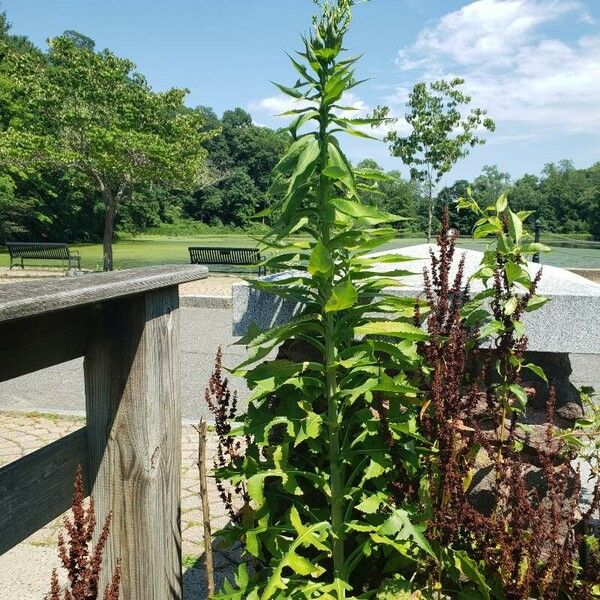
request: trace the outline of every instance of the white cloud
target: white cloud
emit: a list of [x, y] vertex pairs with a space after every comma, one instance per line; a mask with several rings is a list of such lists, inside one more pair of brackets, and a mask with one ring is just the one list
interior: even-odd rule
[[510, 63], [515, 49], [529, 43], [539, 27], [568, 13], [580, 9], [579, 2], [564, 0], [476, 0], [456, 11], [443, 16], [435, 26], [426, 28], [419, 33], [413, 45], [400, 51], [397, 64], [404, 70], [436, 63], [445, 60], [462, 65], [477, 65], [484, 61], [491, 65], [505, 65]]
[[[582, 36], [575, 40], [558, 39], [544, 34], [545, 26], [553, 22], [563, 25], [565, 20], [589, 20], [580, 2], [549, 0], [477, 0], [456, 11], [446, 15], [433, 25], [420, 32], [414, 44], [401, 50], [397, 62], [403, 72], [420, 69], [419, 79], [461, 76], [466, 79], [465, 89], [473, 98], [474, 105], [486, 108], [493, 119], [520, 124], [525, 128], [535, 127], [538, 134], [557, 131], [580, 132], [600, 131], [600, 35]], [[405, 85], [386, 100], [393, 104], [405, 104], [407, 93]]]
[[[253, 117], [253, 121], [267, 117], [274, 117], [290, 121], [291, 116], [280, 116], [285, 112], [305, 107], [311, 104], [304, 101], [299, 101], [284, 95], [280, 94], [252, 102], [247, 106]], [[335, 111], [338, 115], [343, 113], [347, 118], [364, 118], [373, 112], [373, 108], [365, 101], [351, 92], [346, 92], [342, 97], [338, 104], [353, 109], [348, 111]], [[357, 128], [382, 139], [390, 130], [395, 130], [408, 133], [409, 127], [403, 117], [395, 124], [385, 124], [375, 129], [365, 125]], [[392, 110], [391, 117], [397, 117], [396, 113]]]
[[308, 106], [310, 104], [306, 102], [301, 102], [285, 95], [281, 94], [268, 97], [252, 102], [248, 105], [248, 110], [252, 113], [258, 113], [270, 117], [274, 117], [291, 110], [294, 110]]
[[[281, 115], [285, 112], [304, 108], [312, 104], [302, 100], [296, 100], [283, 94], [268, 97], [252, 102], [248, 105], [248, 110], [254, 112], [272, 117], [279, 117], [289, 119], [289, 116]], [[363, 116], [367, 114], [372, 110], [367, 103], [352, 93], [345, 93], [342, 97], [339, 103], [340, 105], [353, 108], [354, 110], [347, 113], [349, 116], [351, 112], [355, 116]], [[342, 112], [338, 110], [338, 115]]]

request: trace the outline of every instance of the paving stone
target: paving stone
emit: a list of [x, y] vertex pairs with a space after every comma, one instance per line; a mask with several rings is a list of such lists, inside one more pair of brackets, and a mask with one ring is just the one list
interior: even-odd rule
[[[78, 429], [84, 424], [84, 420], [51, 415], [46, 415], [0, 412], [0, 465], [8, 464]], [[197, 456], [197, 434], [193, 427], [187, 425], [182, 427], [182, 554], [202, 556], [204, 547], [198, 471], [195, 463]], [[62, 527], [62, 517], [59, 517], [35, 533], [2, 558], [2, 570], [11, 573], [25, 571], [31, 578], [42, 582], [41, 589], [46, 590], [52, 569], [47, 565], [58, 566], [58, 559], [52, 558], [56, 553], [58, 535]], [[212, 530], [216, 531], [227, 525], [229, 518], [218, 494], [214, 480], [209, 478], [209, 501], [211, 509]], [[214, 555], [220, 581], [227, 575], [231, 576], [236, 554], [219, 551]], [[22, 569], [22, 565], [12, 564], [24, 555], [33, 556], [42, 551], [49, 558], [42, 561], [31, 560], [27, 570]], [[191, 585], [189, 575], [185, 583], [186, 593], [184, 597], [194, 598], [189, 589], [203, 589], [203, 582], [193, 573]], [[214, 432], [209, 432], [210, 441], [207, 445], [207, 452], [211, 463], [217, 446]], [[22, 598], [27, 600], [40, 597], [29, 593], [28, 577], [24, 577]]]

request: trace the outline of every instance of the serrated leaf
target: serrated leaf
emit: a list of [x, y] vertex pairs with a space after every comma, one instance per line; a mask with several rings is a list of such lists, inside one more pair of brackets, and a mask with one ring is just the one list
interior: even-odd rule
[[394, 509], [393, 513], [383, 524], [378, 531], [379, 534], [404, 540], [410, 538], [423, 550], [432, 557], [436, 557], [429, 543], [423, 534], [424, 526], [416, 526], [412, 523], [411, 518], [408, 512], [402, 509]]
[[327, 275], [333, 271], [334, 263], [332, 258], [327, 248], [323, 245], [321, 241], [318, 241], [312, 251], [309, 261], [308, 270], [311, 275]]
[[324, 307], [326, 312], [337, 312], [351, 308], [357, 302], [357, 291], [356, 289], [350, 280], [346, 280], [334, 286], [330, 297]]
[[324, 568], [313, 564], [306, 558], [293, 552], [292, 552], [287, 555], [286, 562], [287, 566], [291, 568], [296, 574], [303, 576], [318, 576], [325, 572]]
[[372, 495], [367, 497], [356, 506], [356, 510], [366, 514], [372, 514], [376, 513], [383, 502], [383, 499], [378, 495]]
[[295, 439], [294, 445], [295, 447], [307, 439], [317, 439], [320, 433], [323, 420], [321, 416], [313, 412], [309, 412], [304, 420], [302, 420], [300, 430]]
[[392, 337], [397, 337], [409, 340], [418, 341], [426, 341], [430, 336], [423, 330], [407, 323], [391, 321], [374, 321], [357, 327], [353, 330], [356, 336], [373, 335], [382, 335]]

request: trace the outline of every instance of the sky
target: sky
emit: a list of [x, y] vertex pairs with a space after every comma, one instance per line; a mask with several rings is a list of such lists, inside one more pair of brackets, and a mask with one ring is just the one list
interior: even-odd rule
[[[465, 91], [472, 96], [472, 105], [486, 109], [498, 126], [485, 145], [477, 147], [454, 168], [448, 179], [474, 178], [485, 165], [494, 165], [516, 177], [541, 171], [545, 163], [568, 158], [581, 168], [600, 160], [600, 0], [374, 0], [356, 7], [354, 21], [346, 46], [352, 51], [365, 53], [357, 71], [360, 78], [371, 78], [345, 100], [366, 114], [378, 105], [387, 105], [399, 120], [395, 127], [402, 133], [408, 131], [404, 117], [408, 93], [416, 82], [459, 76], [465, 78]], [[287, 121], [275, 115], [290, 106], [270, 82], [294, 83], [295, 74], [285, 54], [299, 48], [299, 35], [309, 29], [313, 0], [77, 0], [0, 0], [15, 33], [26, 35], [43, 49], [47, 39], [71, 28], [95, 39], [97, 50], [107, 47], [118, 55], [132, 59], [156, 91], [178, 86], [190, 89], [187, 104], [210, 106], [219, 114], [238, 105], [249, 111], [257, 124], [281, 128]], [[386, 144], [353, 138], [343, 141], [348, 154], [355, 162], [367, 157], [376, 159], [384, 168], [406, 171], [399, 159], [390, 156]]]

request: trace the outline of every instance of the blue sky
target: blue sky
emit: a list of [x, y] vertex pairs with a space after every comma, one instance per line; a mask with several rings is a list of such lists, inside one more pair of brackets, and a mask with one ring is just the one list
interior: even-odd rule
[[[376, 0], [356, 8], [353, 29], [347, 44], [351, 49], [366, 52], [358, 73], [371, 79], [346, 100], [365, 112], [380, 104], [388, 104], [396, 116], [404, 115], [407, 91], [418, 81], [458, 75], [463, 76], [476, 105], [487, 109], [498, 125], [486, 144], [456, 166], [448, 180], [477, 175], [484, 164], [495, 164], [515, 176], [540, 171], [545, 163], [571, 157], [577, 166], [588, 166], [600, 159], [600, 0]], [[174, 86], [190, 88], [189, 105], [210, 105], [219, 113], [236, 105], [248, 109], [257, 123], [281, 127], [285, 122], [273, 115], [288, 105], [268, 81], [291, 82], [295, 78], [283, 51], [298, 48], [298, 33], [307, 30], [314, 7], [312, 0], [43, 0], [2, 0], [0, 4], [7, 13], [15, 33], [24, 34], [43, 48], [47, 38], [72, 28], [96, 40], [97, 48], [108, 47], [117, 54], [131, 58], [156, 90]], [[371, 156], [387, 167], [405, 171], [397, 159], [390, 157], [384, 144], [353, 139], [345, 145], [353, 160]], [[404, 132], [407, 125], [400, 120], [397, 127]]]

